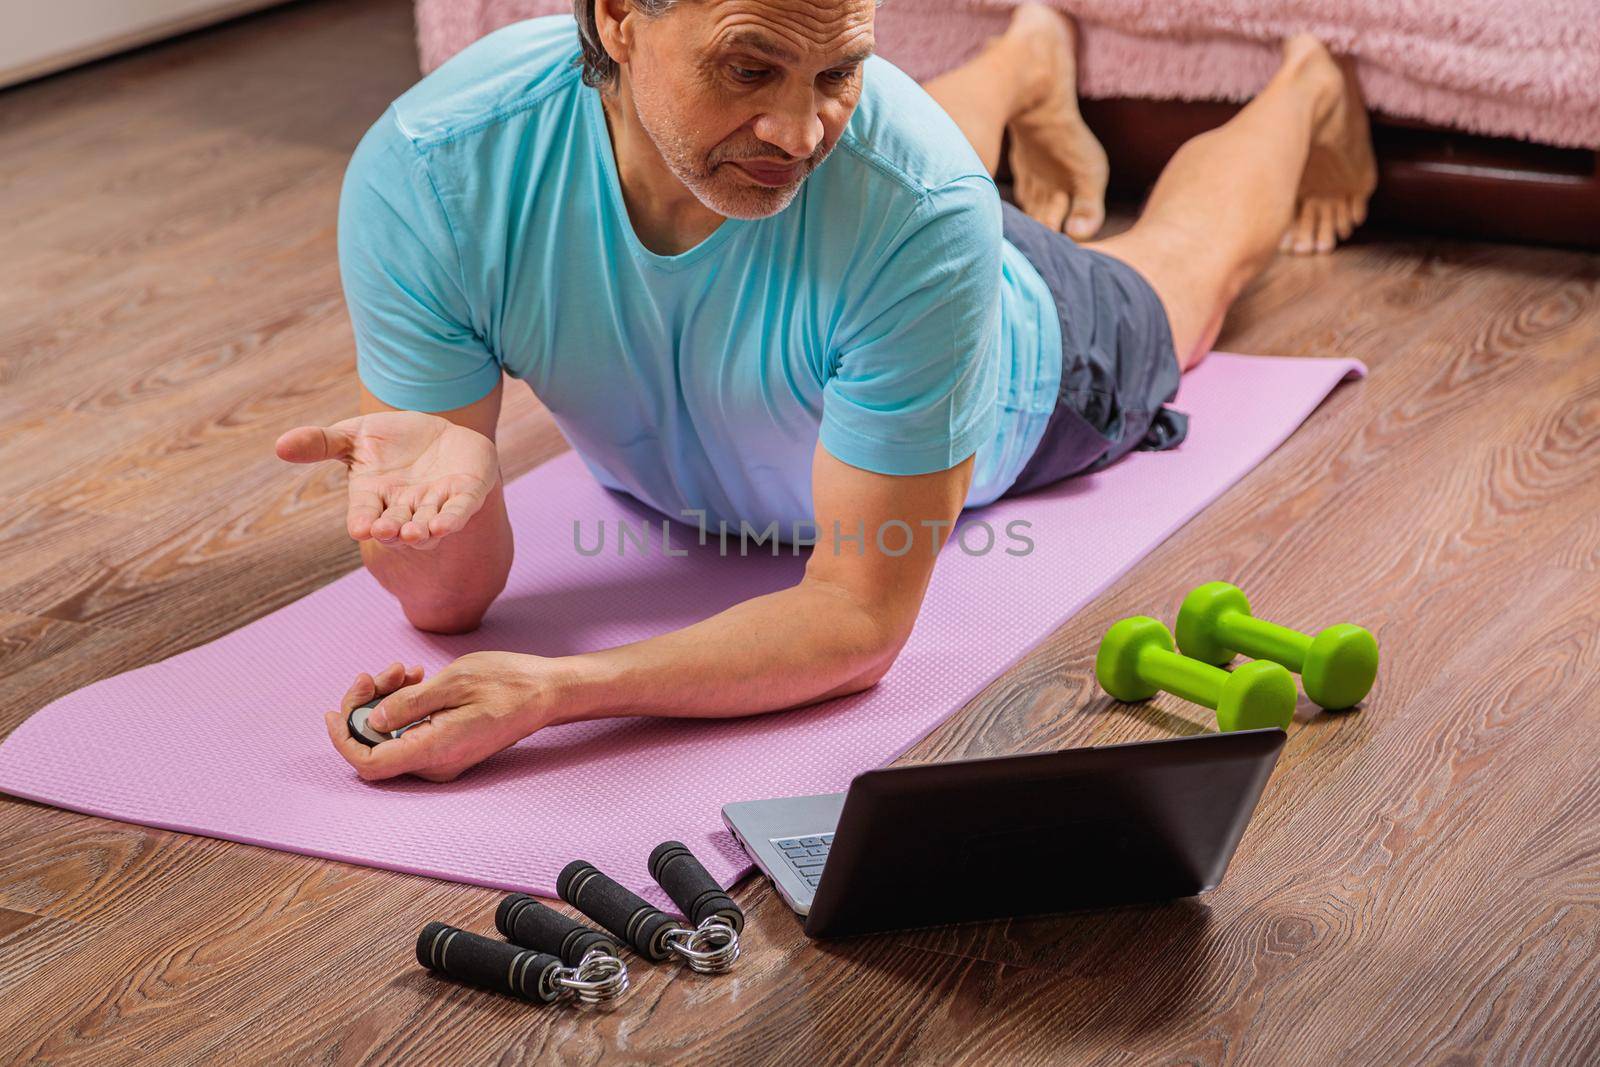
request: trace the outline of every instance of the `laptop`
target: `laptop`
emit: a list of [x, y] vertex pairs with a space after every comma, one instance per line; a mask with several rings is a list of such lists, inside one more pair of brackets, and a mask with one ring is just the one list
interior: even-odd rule
[[847, 793], [731, 803], [722, 808], [725, 823], [786, 902], [805, 919], [805, 934], [820, 938], [1193, 896], [1219, 884], [1284, 745], [1286, 732], [1273, 728], [1041, 753], [876, 769], [856, 776]]

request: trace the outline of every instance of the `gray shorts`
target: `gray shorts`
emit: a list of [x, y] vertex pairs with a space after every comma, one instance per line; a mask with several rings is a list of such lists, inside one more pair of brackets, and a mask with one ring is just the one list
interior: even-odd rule
[[1187, 432], [1188, 416], [1163, 406], [1175, 397], [1181, 376], [1166, 311], [1153, 287], [1135, 269], [1112, 257], [1078, 245], [1063, 233], [1052, 231], [1007, 202], [1002, 202], [1004, 236], [1034, 265], [1053, 295], [1061, 324], [1062, 366], [1060, 392], [1040, 443], [1004, 497], [1027, 492], [1076, 474], [1098, 471], [1133, 450], [1166, 450], [1181, 444]]

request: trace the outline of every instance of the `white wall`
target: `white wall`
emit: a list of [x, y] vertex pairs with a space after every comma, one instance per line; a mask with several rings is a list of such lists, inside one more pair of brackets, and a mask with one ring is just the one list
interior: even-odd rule
[[11, 84], [276, 3], [281, 0], [0, 0], [0, 86]]

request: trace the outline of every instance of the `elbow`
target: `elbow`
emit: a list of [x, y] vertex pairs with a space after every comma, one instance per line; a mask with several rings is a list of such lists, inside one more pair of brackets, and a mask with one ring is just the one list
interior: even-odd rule
[[398, 601], [408, 622], [419, 631], [437, 634], [463, 634], [477, 629], [490, 607], [504, 589], [509, 572], [509, 561], [494, 572], [445, 575], [427, 573], [400, 564], [415, 564], [415, 560], [398, 554], [400, 550], [380, 551], [373, 542], [362, 542], [363, 560], [369, 573]]
[[823, 700], [847, 696], [870, 689], [876, 685], [887, 673], [894, 661], [895, 656], [891, 655], [882, 662], [875, 663], [866, 669], [855, 674], [846, 681], [817, 698]]
[[450, 635], [469, 633], [480, 626], [489, 605], [452, 604], [424, 606], [403, 604], [403, 610], [409, 623], [417, 630], [433, 634]]
[[858, 676], [861, 682], [861, 688], [865, 689], [877, 684], [889, 671], [897, 659], [905, 641], [901, 640], [883, 646], [869, 659], [867, 668]]
[[421, 631], [441, 635], [464, 634], [477, 629], [504, 586], [501, 582], [490, 592], [480, 592], [476, 595], [459, 594], [434, 598], [399, 598], [406, 618], [414, 628]]
[[873, 602], [860, 597], [834, 583], [808, 577], [804, 580], [816, 591], [833, 599], [829, 628], [834, 636], [836, 662], [847, 664], [845, 678], [820, 698], [827, 699], [863, 691], [877, 684], [892, 668], [908, 639], [916, 619], [918, 604]]
[[905, 642], [905, 636], [891, 641], [876, 642], [862, 653], [859, 669], [845, 682], [827, 694], [828, 698], [845, 696], [872, 688], [887, 674], [894, 664]]

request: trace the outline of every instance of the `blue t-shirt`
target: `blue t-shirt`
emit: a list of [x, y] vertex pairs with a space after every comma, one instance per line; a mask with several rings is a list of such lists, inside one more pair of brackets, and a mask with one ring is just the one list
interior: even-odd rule
[[757, 220], [727, 219], [697, 246], [678, 255], [657, 255], [641, 245], [627, 215], [598, 91], [581, 83], [575, 22], [568, 15], [516, 22], [476, 42], [396, 100], [358, 145], [345, 177], [339, 212], [339, 257], [363, 384], [382, 401], [399, 408], [436, 412], [481, 400], [505, 374], [528, 383], [597, 479], [675, 518], [777, 527], [785, 539], [812, 522], [811, 467], [816, 444], [852, 466], [901, 476], [947, 469], [977, 453], [968, 507], [992, 502], [1012, 483], [1042, 436], [1060, 379], [1060, 328], [1050, 293], [1034, 268], [1002, 236], [998, 191], [958, 127], [911, 78], [876, 56], [866, 63], [861, 100], [839, 142], [783, 212]]

